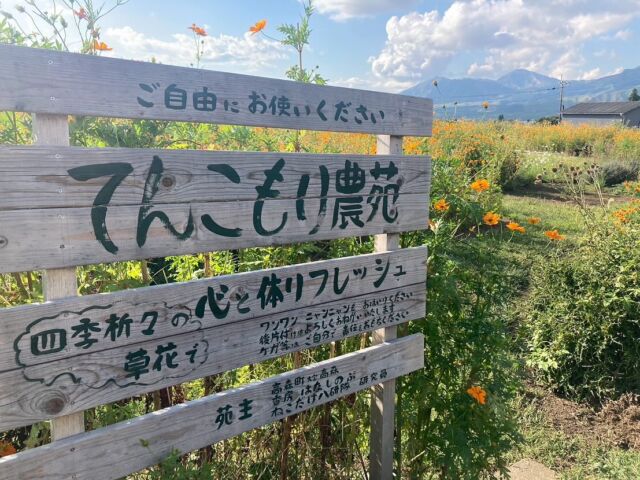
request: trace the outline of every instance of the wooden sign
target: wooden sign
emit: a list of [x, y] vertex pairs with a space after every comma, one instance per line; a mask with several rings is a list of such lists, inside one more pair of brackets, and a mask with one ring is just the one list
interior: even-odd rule
[[424, 348], [422, 335], [413, 335], [292, 371], [255, 383], [149, 414], [88, 433], [76, 435], [53, 443], [0, 459], [0, 478], [6, 480], [71, 478], [75, 480], [116, 479], [159, 462], [175, 448], [183, 452], [191, 451], [301, 412], [419, 369], [424, 366]]
[[427, 157], [343, 155], [321, 155], [134, 149], [87, 149], [68, 147], [1, 147], [0, 152], [0, 273], [175, 255], [242, 247], [257, 246], [422, 229], [427, 225], [430, 163]]
[[175, 284], [124, 291], [107, 295], [92, 295], [0, 310], [0, 420], [0, 431], [129, 397], [189, 380], [206, 376], [366, 332], [425, 317], [426, 247], [419, 247], [392, 252], [359, 256], [219, 277], [182, 284]]
[[429, 99], [334, 87], [195, 69], [5, 45], [0, 45], [0, 110], [129, 118], [186, 121], [283, 128], [411, 135], [430, 135], [434, 104]]
[[[174, 448], [187, 452], [373, 386], [370, 444], [370, 479], [380, 480], [392, 477], [394, 433], [395, 378], [423, 366], [423, 335], [395, 340], [396, 325], [425, 316], [426, 248], [400, 249], [399, 232], [427, 228], [431, 163], [428, 157], [402, 157], [402, 135], [430, 135], [433, 115], [433, 102], [427, 99], [5, 45], [0, 45], [0, 110], [32, 113], [36, 146], [18, 147], [0, 146], [0, 273], [44, 269], [43, 288], [47, 303], [0, 310], [0, 431], [52, 418], [52, 444], [0, 458], [0, 479], [118, 478], [161, 461]], [[197, 122], [378, 134], [378, 156], [69, 148], [68, 115]], [[326, 261], [107, 294], [78, 297], [75, 266], [90, 264], [375, 234], [375, 254]], [[84, 434], [82, 410], [364, 333], [373, 331], [372, 342], [384, 344]]]

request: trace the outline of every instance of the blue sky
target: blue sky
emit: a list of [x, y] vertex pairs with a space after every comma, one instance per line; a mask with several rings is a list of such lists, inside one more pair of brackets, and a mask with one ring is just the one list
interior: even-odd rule
[[[496, 78], [516, 68], [527, 68], [544, 74], [571, 79], [595, 78], [640, 65], [637, 47], [640, 30], [640, 0], [617, 0], [608, 2], [583, 0], [315, 0], [317, 12], [312, 19], [313, 30], [311, 48], [306, 54], [305, 63], [311, 66], [319, 65], [320, 71], [332, 84], [397, 91], [434, 76]], [[193, 40], [187, 27], [194, 23], [206, 27], [208, 33], [202, 67], [219, 70], [282, 77], [287, 67], [295, 62], [294, 52], [263, 36], [247, 34], [248, 26], [263, 18], [269, 21], [265, 32], [278, 38], [277, 24], [297, 21], [302, 9], [299, 0], [132, 0], [108, 16], [102, 24], [102, 39], [114, 48], [111, 56], [148, 60], [152, 57], [164, 63], [190, 65], [194, 56]], [[24, 0], [0, 0], [6, 10]], [[35, 0], [41, 5], [53, 0]]]

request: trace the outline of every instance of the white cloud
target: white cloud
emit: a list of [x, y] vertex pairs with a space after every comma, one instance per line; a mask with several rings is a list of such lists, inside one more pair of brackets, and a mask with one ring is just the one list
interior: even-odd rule
[[615, 49], [601, 49], [593, 52], [593, 56], [597, 58], [604, 58], [612, 60], [613, 60], [619, 57]]
[[516, 68], [525, 68], [552, 75], [573, 79], [593, 72], [585, 72], [584, 44], [589, 40], [607, 35], [626, 36], [624, 28], [635, 18], [640, 16], [640, 0], [617, 0], [613, 2], [596, 2], [589, 0], [456, 0], [442, 13], [436, 10], [391, 17], [386, 24], [387, 42], [382, 51], [370, 60], [373, 72], [379, 79], [393, 79], [401, 81], [416, 80], [442, 73], [453, 59], [463, 53], [482, 57], [468, 66], [468, 74], [494, 77]]
[[[197, 37], [204, 42], [201, 66], [206, 67], [222, 67], [251, 72], [257, 72], [287, 57], [282, 45], [278, 42], [251, 35], [248, 31], [244, 36], [239, 37], [222, 34], [217, 36]], [[186, 33], [177, 33], [172, 35], [170, 41], [147, 36], [129, 26], [115, 28], [107, 28], [100, 37], [113, 48], [110, 56], [140, 60], [149, 60], [154, 57], [160, 63], [179, 65], [189, 65], [195, 62], [196, 47], [194, 37]]]
[[344, 21], [352, 18], [361, 17], [369, 17], [381, 13], [392, 11], [396, 9], [409, 8], [417, 4], [418, 0], [315, 0], [314, 5], [317, 9], [319, 13], [328, 15], [331, 18], [338, 21]]
[[626, 30], [621, 30], [615, 33], [614, 38], [620, 40], [629, 40], [632, 36], [632, 31], [628, 29], [624, 29]]
[[616, 75], [624, 71], [624, 67], [620, 67], [608, 72], [604, 72], [599, 68], [595, 68], [591, 70], [586, 72], [577, 79], [580, 80], [590, 80]]
[[578, 76], [578, 80], [591, 80], [596, 79], [602, 77], [602, 73], [601, 68], [597, 67], [593, 69], [583, 73], [579, 78]]
[[385, 92], [396, 92], [408, 89], [416, 82], [408, 81], [401, 81], [390, 79], [385, 80], [373, 77], [364, 78], [360, 77], [350, 77], [348, 78], [340, 78], [331, 81], [331, 85], [336, 86]]

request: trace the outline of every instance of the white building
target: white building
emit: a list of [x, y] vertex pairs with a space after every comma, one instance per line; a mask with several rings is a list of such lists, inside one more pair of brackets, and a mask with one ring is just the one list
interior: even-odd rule
[[605, 125], [620, 124], [635, 127], [640, 127], [640, 102], [602, 102], [580, 103], [564, 111], [562, 115], [563, 121], [575, 124], [588, 124]]

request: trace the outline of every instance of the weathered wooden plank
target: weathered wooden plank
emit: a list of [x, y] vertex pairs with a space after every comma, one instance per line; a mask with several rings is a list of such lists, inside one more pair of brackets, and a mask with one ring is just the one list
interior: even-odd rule
[[[155, 205], [174, 203], [240, 201], [254, 201], [257, 197], [256, 188], [263, 185], [266, 177], [265, 172], [282, 160], [282, 180], [277, 182], [278, 198], [285, 199], [348, 196], [336, 188], [337, 172], [346, 170], [356, 164], [364, 172], [364, 180], [359, 188], [367, 196], [375, 185], [399, 184], [398, 193], [423, 193], [429, 190], [429, 163], [427, 157], [390, 156], [382, 161], [374, 156], [290, 153], [229, 152], [213, 151], [104, 148], [99, 149], [19, 146], [0, 146], [0, 210], [81, 207], [93, 206], [97, 196], [117, 172], [119, 185], [111, 190], [107, 205], [140, 205], [151, 183], [157, 179], [157, 190], [152, 200]], [[391, 175], [389, 179], [386, 169], [391, 166]], [[228, 177], [233, 170], [237, 178]]]
[[213, 202], [205, 203], [130, 206], [65, 208], [0, 211], [0, 273], [61, 267], [205, 252], [235, 248], [279, 245], [301, 242], [424, 229], [427, 221], [428, 198], [425, 194], [406, 194], [371, 197], [355, 195], [340, 199], [333, 198], [307, 199], [304, 203], [305, 216], [301, 218], [298, 200], [239, 201], [220, 203]]
[[71, 478], [75, 480], [116, 479], [159, 462], [174, 449], [186, 452], [223, 440], [369, 387], [381, 377], [388, 379], [407, 374], [424, 367], [423, 336], [419, 334], [390, 342], [282, 374], [266, 380], [172, 407], [94, 431], [0, 459], [0, 478], [7, 480], [27, 479], [58, 480]]
[[[367, 255], [213, 278], [189, 283], [160, 286], [0, 310], [0, 431], [55, 416], [126, 398], [159, 388], [246, 365], [390, 325], [424, 317], [425, 311], [426, 247], [397, 252]], [[269, 283], [280, 289], [269, 290]]]
[[[369, 474], [371, 480], [383, 480], [392, 478], [393, 474], [395, 419], [395, 380], [391, 379], [373, 387], [371, 402], [370, 460], [370, 470]], [[403, 137], [380, 135], [377, 139], [377, 155], [383, 155], [402, 154]], [[375, 236], [374, 242], [375, 252], [381, 252], [393, 251], [400, 249], [400, 234], [384, 234]], [[397, 338], [397, 326], [393, 325], [376, 330], [372, 333], [372, 344], [377, 344]]]
[[[194, 281], [125, 290], [113, 293], [67, 298], [9, 308], [0, 308], [0, 372], [16, 368], [16, 360], [23, 364], [43, 363], [92, 351], [110, 349], [117, 345], [131, 345], [154, 338], [164, 338], [179, 334], [271, 314], [283, 314], [312, 305], [320, 305], [343, 298], [351, 298], [375, 291], [384, 291], [425, 282], [426, 247], [416, 247], [399, 252], [362, 255], [208, 278]], [[43, 347], [42, 332], [61, 328], [72, 333], [72, 326], [79, 324], [82, 318], [90, 318], [102, 332], [91, 336], [100, 340], [87, 348], [72, 346], [81, 339], [72, 339], [67, 333], [65, 345], [56, 352], [58, 343]], [[111, 317], [132, 319], [126, 334], [119, 335], [116, 341], [111, 339], [110, 321]], [[272, 274], [283, 297], [267, 298]], [[208, 302], [208, 290], [215, 292], [219, 308], [215, 315]], [[197, 306], [204, 297], [203, 309], [196, 315]], [[32, 348], [33, 336], [40, 336]], [[287, 281], [290, 277], [290, 286], [287, 293]]]
[[334, 87], [203, 70], [5, 45], [0, 46], [0, 110], [146, 119], [202, 122], [283, 128], [428, 136], [431, 132], [433, 105], [429, 99]]
[[[69, 146], [69, 132], [68, 117], [63, 115], [35, 114], [33, 118], [33, 132], [34, 140], [37, 145], [46, 145]], [[43, 291], [46, 300], [53, 300], [77, 295], [77, 279], [75, 267], [58, 269], [45, 270], [43, 277]], [[84, 431], [84, 412], [78, 412], [67, 416], [60, 417], [52, 422], [52, 439], [57, 440]]]

